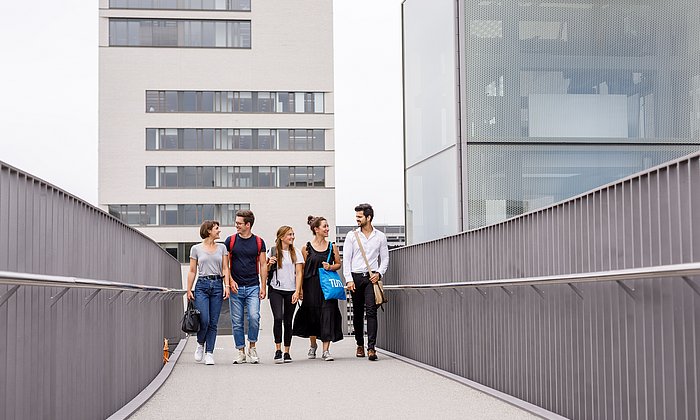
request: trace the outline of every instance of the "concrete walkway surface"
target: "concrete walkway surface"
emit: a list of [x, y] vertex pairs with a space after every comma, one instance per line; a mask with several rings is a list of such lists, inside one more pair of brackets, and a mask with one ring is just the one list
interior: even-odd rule
[[236, 352], [231, 336], [218, 336], [214, 357], [217, 365], [209, 366], [195, 362], [193, 356], [196, 345], [196, 336], [190, 338], [171, 375], [159, 391], [130, 418], [135, 419], [272, 419], [311, 419], [528, 419], [538, 417], [488, 395], [433, 373], [379, 353], [379, 360], [375, 362], [355, 357], [355, 344], [352, 336], [330, 346], [336, 361], [328, 362], [321, 359], [320, 342], [317, 360], [307, 359], [309, 343], [307, 339], [293, 337], [291, 352], [293, 363], [277, 364], [273, 363], [274, 347], [271, 331], [261, 331], [258, 344], [259, 364], [232, 365]]

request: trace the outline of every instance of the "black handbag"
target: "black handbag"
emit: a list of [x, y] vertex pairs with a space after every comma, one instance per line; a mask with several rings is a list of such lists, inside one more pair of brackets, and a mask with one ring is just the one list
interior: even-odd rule
[[193, 301], [188, 301], [187, 309], [185, 311], [182, 319], [182, 323], [181, 327], [183, 332], [188, 333], [197, 333], [200, 328], [200, 311], [194, 307]]
[[[275, 263], [270, 266], [268, 270], [267, 277], [267, 285], [270, 286], [271, 281], [277, 269], [277, 263]], [[271, 257], [277, 256], [276, 255], [276, 248], [272, 248], [271, 251]]]

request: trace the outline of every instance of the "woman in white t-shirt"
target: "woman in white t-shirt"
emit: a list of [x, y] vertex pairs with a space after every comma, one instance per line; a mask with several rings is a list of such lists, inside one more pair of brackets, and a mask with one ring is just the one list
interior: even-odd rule
[[[289, 352], [292, 335], [292, 323], [295, 307], [301, 292], [304, 259], [301, 252], [295, 248], [293, 244], [295, 237], [293, 229], [289, 226], [281, 226], [278, 230], [276, 236], [275, 247], [268, 250], [268, 270], [274, 270], [269, 282], [268, 294], [274, 320], [273, 331], [276, 348], [274, 359], [275, 363], [287, 363], [292, 361]], [[284, 355], [281, 349], [284, 327]]]

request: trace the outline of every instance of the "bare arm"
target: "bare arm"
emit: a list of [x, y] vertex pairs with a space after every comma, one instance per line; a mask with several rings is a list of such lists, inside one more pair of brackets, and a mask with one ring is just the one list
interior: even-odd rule
[[223, 287], [223, 298], [224, 300], [228, 299], [230, 293], [229, 286], [229, 275], [228, 258], [227, 254], [222, 257], [222, 265]]
[[260, 287], [260, 299], [265, 299], [266, 295], [266, 287], [268, 270], [267, 261], [267, 256], [265, 252], [261, 252], [259, 257]]
[[292, 297], [292, 304], [296, 304], [300, 298], [303, 279], [303, 268], [304, 264], [302, 263], [295, 264], [296, 284], [296, 290]]
[[188, 273], [187, 282], [187, 300], [194, 300], [194, 296], [192, 292], [192, 288], [194, 284], [194, 280], [196, 275], [197, 265], [197, 260], [193, 258], [190, 258], [190, 265]]

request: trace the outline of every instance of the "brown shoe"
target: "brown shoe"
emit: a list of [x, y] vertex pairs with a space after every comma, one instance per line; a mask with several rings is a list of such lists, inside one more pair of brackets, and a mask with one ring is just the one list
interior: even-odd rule
[[356, 352], [356, 357], [365, 357], [365, 353], [364, 348], [363, 346], [358, 346]]
[[378, 359], [376, 353], [377, 352], [373, 349], [368, 349], [368, 359], [371, 361], [375, 361]]

